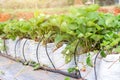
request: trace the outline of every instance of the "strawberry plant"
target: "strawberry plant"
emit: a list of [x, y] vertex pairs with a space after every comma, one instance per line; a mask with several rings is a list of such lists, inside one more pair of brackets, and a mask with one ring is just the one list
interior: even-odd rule
[[[96, 11], [100, 8], [99, 7], [98, 5], [89, 5], [91, 6], [86, 6], [79, 8], [73, 8], [71, 9], [69, 14], [54, 15], [50, 15], [40, 14], [38, 17], [38, 15], [31, 19], [27, 21], [23, 20], [23, 21], [16, 20], [12, 20], [7, 22], [0, 23], [0, 36], [4, 36], [6, 38], [12, 39], [16, 39], [18, 36], [20, 39], [24, 38], [31, 39], [37, 41], [42, 38], [44, 38], [42, 40], [43, 44], [48, 44], [46, 43], [54, 42], [58, 48], [63, 44], [67, 44], [66, 48], [64, 49], [62, 53], [64, 54], [66, 63], [70, 62], [75, 54], [79, 56], [79, 55], [95, 51], [101, 51], [101, 56], [105, 57], [105, 55], [107, 52], [111, 52], [114, 48], [115, 51], [117, 47], [117, 51], [118, 50], [120, 42], [120, 32], [119, 34], [120, 28], [120, 15], [115, 16], [115, 15], [107, 13], [103, 13]], [[88, 56], [87, 61], [88, 59], [87, 64], [91, 65], [90, 58], [90, 56]]]

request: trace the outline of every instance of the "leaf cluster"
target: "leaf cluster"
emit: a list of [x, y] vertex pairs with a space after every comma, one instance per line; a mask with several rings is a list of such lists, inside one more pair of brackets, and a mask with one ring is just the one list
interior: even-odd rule
[[[119, 48], [117, 47], [120, 43], [120, 15], [115, 16], [115, 15], [107, 13], [102, 13], [97, 11], [99, 7], [98, 5], [89, 5], [91, 6], [86, 6], [79, 8], [71, 8], [71, 10], [69, 14], [54, 15], [50, 15], [40, 14], [39, 16], [35, 16], [35, 17], [27, 21], [23, 20], [13, 20], [1, 23], [0, 24], [0, 37], [3, 38], [16, 39], [18, 36], [20, 39], [24, 38], [31, 39], [36, 41], [36, 39], [38, 40], [43, 37], [42, 43], [46, 44], [46, 40], [49, 42], [54, 42], [59, 49], [60, 46], [58, 45], [67, 44], [66, 48], [63, 50], [63, 54], [64, 54], [66, 59], [66, 63], [70, 62], [74, 54], [75, 48], [75, 47], [78, 43], [77, 51], [77, 55], [90, 52], [96, 50], [109, 51], [114, 49], [115, 48]], [[78, 42], [79, 40], [79, 44]]]

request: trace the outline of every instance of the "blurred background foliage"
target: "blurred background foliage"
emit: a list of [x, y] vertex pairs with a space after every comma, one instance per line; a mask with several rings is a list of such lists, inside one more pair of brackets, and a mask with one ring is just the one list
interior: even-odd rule
[[33, 8], [50, 8], [63, 7], [73, 5], [80, 5], [84, 4], [89, 1], [92, 3], [97, 3], [104, 6], [105, 5], [111, 5], [119, 3], [119, 0], [0, 0], [0, 8], [9, 9], [18, 9]]
[[76, 4], [82, 4], [82, 0], [0, 0], [0, 7], [3, 8], [7, 9], [6, 8], [8, 9], [9, 8], [15, 9], [18, 8], [22, 9], [23, 8], [49, 8], [53, 7], [51, 8], [58, 7], [62, 7], [71, 5]]

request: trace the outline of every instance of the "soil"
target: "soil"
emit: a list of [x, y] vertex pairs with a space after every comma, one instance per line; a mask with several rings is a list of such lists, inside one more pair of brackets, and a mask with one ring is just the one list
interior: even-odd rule
[[11, 16], [9, 13], [0, 13], [0, 22], [3, 22], [9, 20]]
[[101, 7], [98, 11], [106, 13], [114, 13], [112, 14], [116, 15], [120, 14], [120, 8], [118, 7]]

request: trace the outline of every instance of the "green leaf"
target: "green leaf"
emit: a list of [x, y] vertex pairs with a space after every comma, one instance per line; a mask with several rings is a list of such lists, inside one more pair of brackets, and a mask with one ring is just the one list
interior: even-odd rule
[[99, 9], [99, 5], [98, 4], [94, 4], [89, 6], [86, 8], [86, 11], [92, 11], [90, 12], [95, 11]]
[[112, 43], [110, 43], [111, 48], [112, 47], [116, 45], [120, 42], [120, 38], [115, 39]]
[[89, 27], [95, 26], [95, 23], [91, 21], [88, 21], [87, 24], [88, 28]]
[[39, 15], [39, 11], [37, 9], [34, 13], [34, 17], [38, 17]]
[[63, 40], [63, 37], [62, 36], [58, 34], [55, 38], [55, 44], [56, 44]]
[[100, 45], [103, 47], [107, 46], [108, 44], [109, 46], [110, 41], [103, 41]]
[[86, 60], [87, 65], [91, 67], [93, 67], [93, 64], [90, 56], [89, 54]]
[[112, 26], [116, 23], [112, 23], [114, 22], [114, 17], [109, 17], [105, 22], [105, 24], [109, 27], [114, 27]]
[[119, 46], [115, 48], [114, 47], [113, 52], [120, 53], [120, 46]]
[[97, 30], [101, 30], [102, 28], [98, 25], [96, 24], [95, 26]]
[[40, 64], [36, 63], [36, 65], [35, 63], [33, 67], [34, 69], [35, 70], [41, 69], [39, 68], [41, 67]]
[[50, 23], [51, 25], [60, 26], [57, 19], [55, 18], [51, 19], [50, 18]]
[[99, 13], [97, 12], [89, 12], [87, 16], [89, 19], [89, 20], [94, 22], [94, 21], [98, 20], [99, 16]]
[[78, 38], [82, 38], [84, 35], [85, 34], [79, 33]]
[[76, 69], [74, 66], [73, 68], [69, 68], [68, 71], [70, 73], [74, 72]]
[[91, 36], [93, 34], [88, 32], [87, 32], [84, 37], [86, 38]]
[[28, 62], [24, 62], [23, 65], [28, 65]]
[[67, 53], [66, 54], [65, 59], [65, 63], [69, 63], [71, 61], [73, 56], [71, 55], [73, 54]]
[[90, 36], [92, 37], [91, 38], [96, 41], [98, 41], [102, 39], [104, 37], [101, 35], [94, 34]]
[[69, 32], [68, 26], [67, 22], [62, 22], [61, 27], [60, 25], [60, 30], [64, 32]]
[[87, 26], [90, 27], [94, 27], [98, 30], [99, 30], [103, 29], [97, 24], [91, 21], [89, 21], [88, 23], [87, 21]]
[[103, 50], [100, 52], [100, 55], [105, 58], [107, 56]]
[[64, 35], [60, 34], [58, 34], [57, 36], [56, 34], [55, 40], [55, 44], [56, 44], [62, 41], [62, 40], [66, 40], [66, 42], [69, 38], [69, 35], [65, 34]]
[[4, 72], [0, 70], [0, 75], [5, 75], [5, 72]]
[[67, 77], [63, 80], [70, 80], [70, 77]]
[[69, 29], [74, 30], [78, 29], [79, 28], [77, 24], [76, 23], [68, 25], [69, 27]]

